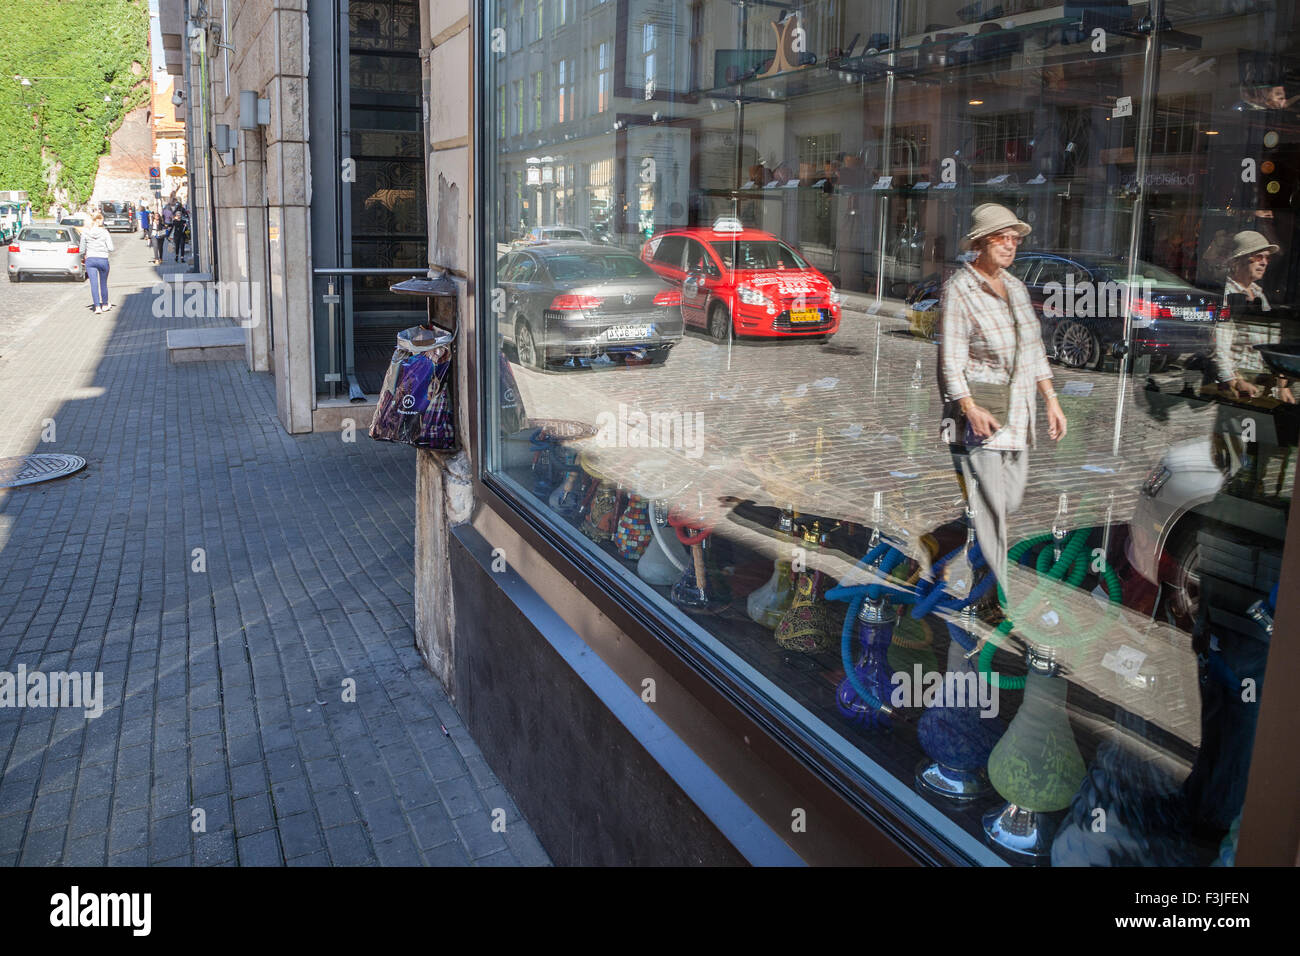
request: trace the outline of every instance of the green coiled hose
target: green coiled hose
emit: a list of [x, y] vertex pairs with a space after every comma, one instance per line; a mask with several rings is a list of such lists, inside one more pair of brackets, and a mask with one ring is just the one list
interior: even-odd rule
[[[1038, 585], [1014, 610], [1018, 613], [1031, 607], [1042, 591], [1046, 582], [1064, 580], [1069, 586], [1078, 587], [1087, 575], [1089, 564], [1085, 550], [1092, 529], [1077, 529], [1071, 534], [1058, 559], [1054, 561], [1054, 548], [1042, 548], [1035, 561], [1035, 569], [1046, 581]], [[991, 665], [998, 646], [993, 641], [986, 641], [978, 657], [978, 671], [990, 682], [996, 679], [998, 690], [1022, 690], [1025, 684], [1025, 678], [993, 674]], [[1088, 631], [1066, 638], [1053, 634], [1049, 642], [1059, 647], [1067, 647], [1091, 641], [1114, 620], [1115, 612], [1107, 615]], [[1054, 541], [1052, 533], [1042, 533], [1020, 541], [1008, 551], [1009, 565], [1018, 565], [1022, 557], [1034, 548]], [[1118, 576], [1108, 565], [1103, 567], [1100, 575], [1114, 610], [1121, 603], [1122, 592]], [[1008, 635], [1015, 625], [1009, 613], [1007, 617], [996, 629], [997, 634]], [[1004, 609], [1008, 602], [1000, 581], [997, 596]], [[1033, 636], [1034, 628], [1026, 624], [1025, 629]]]

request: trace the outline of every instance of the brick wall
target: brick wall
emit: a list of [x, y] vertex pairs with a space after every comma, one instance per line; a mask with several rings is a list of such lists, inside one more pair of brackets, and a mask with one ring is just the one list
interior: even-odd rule
[[100, 158], [96, 180], [91, 202], [116, 199], [134, 201], [143, 195], [149, 195], [149, 169], [152, 163], [153, 147], [147, 107], [141, 106], [127, 115], [111, 140], [109, 154]]

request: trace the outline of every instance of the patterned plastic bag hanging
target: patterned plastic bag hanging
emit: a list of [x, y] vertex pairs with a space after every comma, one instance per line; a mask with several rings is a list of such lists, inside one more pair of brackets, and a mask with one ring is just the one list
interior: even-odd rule
[[452, 332], [433, 335], [426, 329], [417, 326], [399, 333], [398, 342], [383, 383], [378, 404], [369, 431], [371, 439], [401, 443], [438, 450], [452, 450], [457, 448], [452, 390], [455, 384], [450, 377]]

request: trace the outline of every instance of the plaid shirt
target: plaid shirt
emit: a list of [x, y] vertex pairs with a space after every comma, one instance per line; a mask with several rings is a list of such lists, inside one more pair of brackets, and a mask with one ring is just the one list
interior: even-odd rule
[[1021, 451], [1034, 445], [1036, 413], [1035, 393], [1037, 382], [1053, 378], [1042, 342], [1042, 329], [1024, 284], [1004, 269], [1000, 274], [1009, 300], [1004, 300], [993, 292], [987, 281], [969, 262], [947, 282], [944, 293], [940, 379], [945, 401], [956, 402], [970, 395], [968, 381], [995, 384], [1012, 383], [1012, 403], [1003, 427], [988, 439], [979, 439], [967, 424], [964, 440], [968, 446], [980, 445], [993, 450]]
[[[1213, 369], [1216, 380], [1220, 383], [1231, 381], [1240, 373], [1251, 373], [1252, 377], [1264, 374], [1268, 371], [1259, 353], [1251, 346], [1278, 341], [1279, 335], [1277, 325], [1258, 319], [1252, 321], [1250, 316], [1235, 316], [1232, 320], [1215, 323], [1214, 335]], [[1270, 312], [1271, 308], [1259, 284], [1252, 283], [1248, 288], [1255, 296], [1256, 307], [1262, 312]], [[1225, 296], [1236, 294], [1245, 295], [1248, 289], [1229, 277], [1225, 286]]]

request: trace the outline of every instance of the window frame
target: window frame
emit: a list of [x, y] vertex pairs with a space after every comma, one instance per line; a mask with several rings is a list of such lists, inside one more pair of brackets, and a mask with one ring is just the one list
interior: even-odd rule
[[[991, 851], [975, 860], [925, 821], [947, 816], [911, 792], [905, 781], [867, 777], [825, 740], [772, 706], [736, 672], [723, 665], [696, 642], [678, 622], [659, 613], [637, 589], [630, 588], [602, 562], [562, 534], [555, 519], [488, 469], [484, 453], [492, 439], [496, 409], [483, 399], [494, 395], [498, 343], [484, 340], [493, 320], [490, 295], [470, 294], [471, 305], [461, 320], [466, 324], [468, 434], [464, 443], [471, 458], [470, 474], [476, 501], [534, 552], [549, 571], [584, 584], [583, 597], [641, 650], [671, 669], [704, 702], [732, 708], [728, 712], [760, 736], [750, 746], [756, 754], [770, 743], [773, 754], [788, 759], [831, 796], [821, 806], [843, 823], [846, 808], [869, 851], [880, 854], [882, 860], [937, 865], [984, 863], [1007, 865]], [[1272, 694], [1261, 702], [1237, 853], [1237, 865], [1294, 865], [1300, 850], [1300, 809], [1276, 798], [1279, 792], [1300, 792], [1300, 761], [1296, 761], [1293, 727], [1300, 723], [1300, 695]], [[490, 101], [489, 44], [490, 7], [481, 4], [474, 19], [475, 56], [473, 109], [475, 195], [480, 205], [494, 201], [491, 120], [483, 105]], [[1275, 622], [1278, 633], [1300, 632], [1300, 561], [1284, 562]], [[1300, 641], [1275, 641], [1270, 648], [1269, 671], [1275, 674], [1300, 673]], [[472, 253], [474, 274], [491, 275], [496, 261], [492, 230], [475, 230]], [[1300, 553], [1300, 510], [1289, 515], [1283, 554]], [[738, 767], [745, 754], [718, 763]], [[892, 781], [909, 792], [901, 802]], [[618, 54], [618, 37], [612, 37], [613, 53]]]

